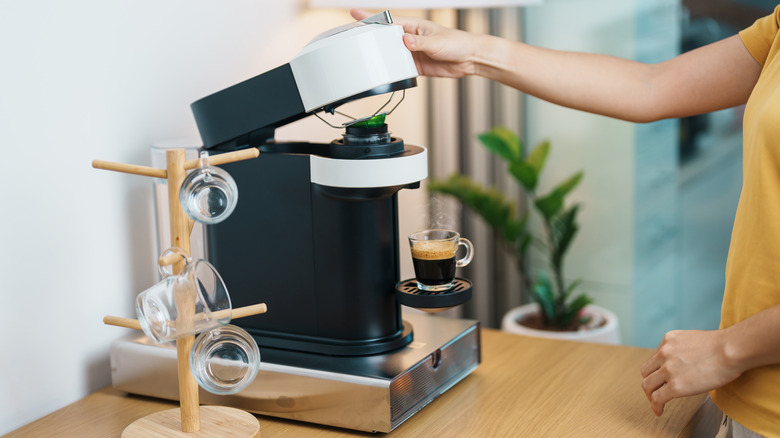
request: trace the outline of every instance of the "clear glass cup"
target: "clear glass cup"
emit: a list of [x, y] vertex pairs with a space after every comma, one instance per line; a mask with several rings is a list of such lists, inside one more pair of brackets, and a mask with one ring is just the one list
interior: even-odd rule
[[[442, 291], [450, 289], [454, 283], [456, 268], [468, 265], [473, 257], [473, 245], [468, 239], [460, 237], [459, 233], [450, 230], [432, 229], [414, 233], [409, 236], [409, 240], [418, 288], [424, 291]], [[466, 247], [466, 254], [460, 259], [456, 259], [456, 253], [460, 246]]]
[[183, 181], [180, 191], [180, 202], [185, 213], [196, 221], [207, 224], [215, 224], [223, 221], [233, 212], [238, 200], [238, 188], [232, 177], [223, 169], [208, 165], [208, 152], [202, 150], [200, 158], [202, 167], [193, 170]]
[[180, 273], [173, 275], [163, 267], [159, 267], [163, 280], [140, 293], [136, 300], [136, 313], [142, 329], [147, 336], [156, 343], [164, 343], [192, 334], [196, 334], [230, 323], [232, 309], [229, 294], [221, 277], [213, 265], [204, 260], [192, 261], [183, 249], [173, 248], [163, 253], [162, 257], [172, 253], [182, 255], [186, 264]]
[[191, 371], [200, 386], [211, 393], [223, 395], [236, 393], [246, 388], [256, 377], [260, 362], [260, 354], [258, 346], [252, 336], [244, 330], [234, 325], [225, 325], [200, 334], [196, 339], [190, 352], [189, 362]]

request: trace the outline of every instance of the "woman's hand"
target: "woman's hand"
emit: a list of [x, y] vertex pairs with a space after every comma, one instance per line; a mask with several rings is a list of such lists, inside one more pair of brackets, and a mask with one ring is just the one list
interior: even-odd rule
[[666, 403], [675, 398], [694, 395], [718, 388], [736, 379], [742, 372], [728, 354], [725, 330], [704, 331], [690, 330], [680, 330], [668, 332], [652, 357], [644, 363], [641, 369], [643, 380], [642, 387], [651, 405], [653, 411], [658, 417], [662, 414]]
[[[469, 75], [475, 74], [474, 54], [478, 52], [477, 48], [479, 36], [462, 31], [445, 27], [426, 20], [412, 17], [394, 17], [394, 23], [402, 26], [405, 32], [403, 40], [408, 49], [412, 52], [418, 71], [421, 75], [439, 77], [457, 78]], [[359, 21], [373, 14], [362, 10], [352, 9], [350, 14]]]

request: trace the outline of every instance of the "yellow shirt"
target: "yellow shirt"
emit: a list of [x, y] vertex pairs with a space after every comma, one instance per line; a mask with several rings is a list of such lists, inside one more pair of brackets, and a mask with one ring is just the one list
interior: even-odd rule
[[[780, 31], [780, 5], [772, 15], [759, 19], [750, 27], [740, 32], [740, 37], [750, 53], [762, 66], [762, 71], [746, 106], [743, 124], [743, 184], [734, 224], [726, 269], [726, 280], [721, 319], [721, 328], [729, 327], [765, 309], [780, 304]], [[729, 416], [749, 429], [766, 436], [780, 436], [780, 364], [748, 370], [735, 381], [711, 393], [713, 400]]]

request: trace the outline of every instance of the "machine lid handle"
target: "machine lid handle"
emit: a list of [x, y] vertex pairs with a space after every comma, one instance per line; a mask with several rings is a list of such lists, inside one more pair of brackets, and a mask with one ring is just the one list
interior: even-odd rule
[[307, 46], [315, 42], [345, 31], [368, 24], [382, 24], [386, 25], [393, 24], [393, 19], [389, 10], [386, 10], [378, 14], [371, 16], [359, 21], [357, 21], [334, 28], [319, 34], [310, 41]]
[[360, 21], [367, 24], [393, 24], [393, 19], [391, 14], [389, 10], [386, 10], [378, 14], [366, 18]]

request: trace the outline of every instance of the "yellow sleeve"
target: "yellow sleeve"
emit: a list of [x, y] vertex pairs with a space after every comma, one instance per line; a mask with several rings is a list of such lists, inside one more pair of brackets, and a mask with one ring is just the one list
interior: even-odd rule
[[754, 58], [763, 66], [767, 58], [771, 46], [778, 32], [780, 20], [780, 5], [778, 5], [772, 14], [759, 19], [752, 25], [739, 33], [743, 43]]

